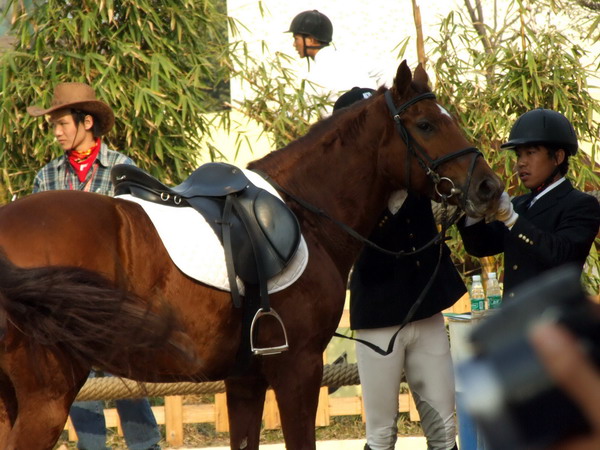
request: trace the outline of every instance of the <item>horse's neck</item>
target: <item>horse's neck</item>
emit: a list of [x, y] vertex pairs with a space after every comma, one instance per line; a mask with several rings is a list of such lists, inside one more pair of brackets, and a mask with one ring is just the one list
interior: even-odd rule
[[[321, 209], [324, 213], [338, 221], [343, 223], [367, 237], [385, 206], [391, 189], [381, 178], [377, 165], [377, 152], [376, 145], [366, 139], [363, 132], [354, 139], [349, 139], [342, 145], [339, 138], [324, 138], [311, 145], [306, 145], [307, 139], [302, 139], [284, 149], [274, 152], [251, 167], [268, 173], [274, 180], [299, 199]], [[319, 241], [326, 248], [342, 272], [348, 271], [357, 256], [362, 244], [328, 219], [323, 218], [292, 201], [288, 202], [306, 229], [315, 230], [320, 234]], [[378, 139], [381, 135], [370, 130], [371, 139]]]

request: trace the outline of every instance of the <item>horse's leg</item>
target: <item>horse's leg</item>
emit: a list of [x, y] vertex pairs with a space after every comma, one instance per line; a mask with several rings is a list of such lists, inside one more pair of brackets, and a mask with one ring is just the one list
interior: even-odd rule
[[263, 363], [264, 371], [270, 384], [275, 392], [279, 409], [286, 446], [287, 450], [306, 450], [315, 449], [315, 420], [318, 403], [319, 391], [322, 379], [323, 362], [322, 357], [322, 352], [305, 350], [294, 354], [283, 354], [279, 357], [279, 361], [265, 359]]
[[8, 435], [4, 449], [17, 450], [24, 449], [51, 450], [58, 440], [68, 417], [69, 409], [79, 390], [85, 381], [90, 368], [79, 366], [64, 367], [50, 355], [34, 357], [25, 351], [15, 351], [9, 360], [4, 354], [3, 367], [13, 385], [17, 408], [16, 419]]
[[7, 374], [0, 370], [0, 448], [6, 448], [9, 434], [16, 419], [17, 411], [17, 401], [13, 385]]
[[19, 401], [19, 413], [16, 421], [10, 433], [6, 449], [27, 449], [52, 450], [59, 438], [67, 419], [70, 406], [76, 395], [58, 395], [53, 391], [44, 390], [36, 393], [27, 392], [25, 401]]
[[254, 450], [259, 448], [260, 433], [266, 390], [268, 385], [265, 379], [261, 377], [247, 377], [242, 378], [233, 378], [225, 380], [230, 430], [230, 441], [231, 449], [235, 449]]

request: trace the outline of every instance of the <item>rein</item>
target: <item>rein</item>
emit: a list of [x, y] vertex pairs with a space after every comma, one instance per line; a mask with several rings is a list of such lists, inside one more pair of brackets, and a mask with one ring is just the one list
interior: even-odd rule
[[[321, 209], [299, 198], [280, 185], [267, 174], [262, 172], [257, 172], [277, 190], [283, 193], [292, 200], [297, 203], [305, 209], [319, 216], [327, 219], [339, 227], [348, 234], [364, 244], [369, 246], [382, 253], [396, 257], [411, 256], [417, 254], [438, 243], [442, 238], [441, 232], [431, 240], [419, 248], [413, 251], [393, 251], [382, 247], [365, 237], [346, 224], [332, 217]], [[444, 212], [447, 208], [447, 203], [444, 203]], [[452, 220], [456, 220], [455, 215]]]

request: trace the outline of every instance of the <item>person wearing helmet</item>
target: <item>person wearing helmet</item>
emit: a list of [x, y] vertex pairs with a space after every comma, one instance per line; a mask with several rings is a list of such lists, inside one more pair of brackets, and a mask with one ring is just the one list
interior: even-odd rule
[[[362, 250], [353, 268], [348, 285], [350, 293], [350, 325], [357, 339], [356, 352], [366, 420], [366, 450], [386, 450], [394, 448], [397, 440], [398, 401], [401, 381], [405, 375], [419, 413], [428, 450], [456, 450], [455, 391], [453, 368], [448, 336], [441, 311], [453, 305], [467, 290], [452, 261], [449, 248], [442, 243], [442, 256], [438, 245], [431, 246], [412, 256], [397, 258], [367, 246]], [[425, 246], [438, 234], [430, 199], [401, 189], [390, 196], [387, 207], [381, 214], [376, 227], [369, 236], [369, 240], [391, 251], [409, 251]], [[354, 87], [335, 102], [334, 114], [342, 114], [342, 110], [375, 94], [372, 89]], [[391, 341], [394, 347], [388, 352], [381, 353]], [[370, 345], [379, 347], [379, 351]]]
[[[367, 69], [368, 64], [358, 64], [355, 58], [335, 49], [331, 44], [333, 37], [333, 26], [331, 20], [324, 14], [316, 10], [308, 10], [300, 13], [294, 17], [287, 32], [292, 33], [294, 40], [293, 45], [300, 58], [306, 58], [308, 65], [308, 70], [301, 77], [308, 81], [307, 89], [308, 93], [322, 98], [327, 103], [331, 103], [342, 94], [355, 86], [362, 86], [366, 88], [377, 88], [381, 77], [377, 71]], [[322, 113], [329, 114], [332, 110], [329, 104]]]
[[324, 14], [316, 10], [302, 12], [295, 16], [291, 23], [288, 32], [293, 33], [294, 41], [294, 47], [301, 58], [310, 58], [315, 59], [316, 54], [325, 47], [329, 46], [332, 40], [333, 32], [333, 25], [329, 18]]
[[551, 268], [568, 263], [575, 263], [582, 269], [600, 226], [600, 205], [595, 198], [576, 189], [566, 177], [569, 165], [569, 157], [576, 154], [579, 145], [572, 125], [564, 115], [552, 110], [539, 108], [527, 112], [518, 118], [511, 130], [508, 141], [500, 147], [516, 152], [516, 172], [521, 182], [530, 192], [510, 200], [506, 192], [502, 194], [494, 221], [489, 223], [465, 217], [458, 224], [466, 251], [476, 257], [489, 256], [504, 252], [504, 300], [509, 300], [514, 294], [515, 287], [527, 280]]

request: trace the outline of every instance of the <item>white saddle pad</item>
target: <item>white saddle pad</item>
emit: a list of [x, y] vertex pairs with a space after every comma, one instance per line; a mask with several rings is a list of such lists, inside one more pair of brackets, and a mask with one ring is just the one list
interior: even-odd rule
[[[230, 291], [226, 267], [224, 250], [221, 242], [203, 216], [190, 207], [172, 207], [139, 199], [128, 194], [119, 196], [117, 198], [137, 203], [142, 207], [154, 225], [173, 262], [183, 273], [196, 280], [225, 291]], [[306, 267], [308, 260], [308, 251], [305, 239], [301, 237], [299, 248], [285, 270], [281, 273], [268, 280], [268, 289], [269, 293], [277, 292], [289, 286], [300, 277]], [[256, 173], [243, 169], [244, 173], [253, 184], [266, 190], [281, 200], [277, 192], [269, 183]], [[243, 282], [237, 277], [237, 283], [240, 294], [244, 293]]]

